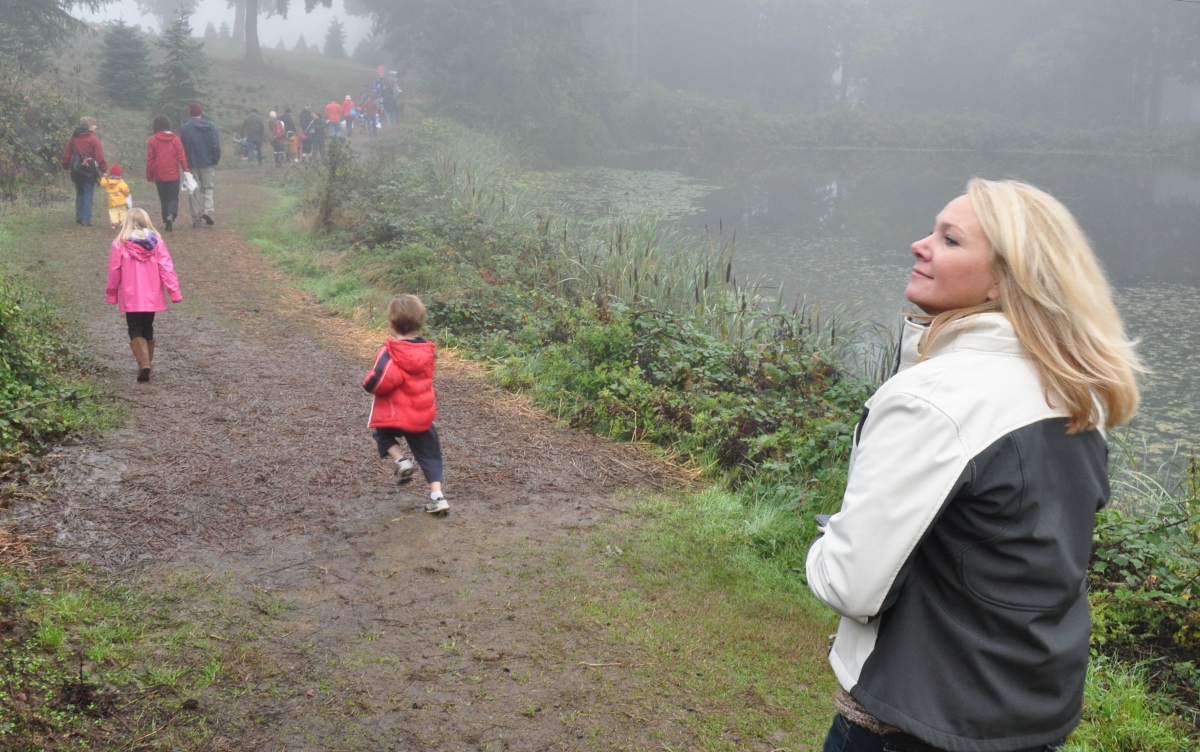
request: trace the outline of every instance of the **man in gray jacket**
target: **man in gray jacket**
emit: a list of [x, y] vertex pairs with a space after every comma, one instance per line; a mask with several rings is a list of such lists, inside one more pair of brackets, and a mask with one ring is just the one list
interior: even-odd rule
[[202, 221], [210, 226], [214, 224], [214, 177], [215, 167], [219, 162], [221, 153], [218, 132], [213, 123], [203, 116], [202, 106], [198, 103], [192, 103], [189, 107], [190, 120], [184, 124], [179, 133], [189, 165], [198, 185], [190, 194], [189, 201], [193, 227], [199, 227]]

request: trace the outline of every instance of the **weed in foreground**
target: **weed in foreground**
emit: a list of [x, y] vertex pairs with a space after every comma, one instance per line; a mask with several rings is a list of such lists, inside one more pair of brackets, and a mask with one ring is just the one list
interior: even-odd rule
[[[123, 585], [83, 566], [45, 568], [39, 571], [6, 566], [0, 568], [0, 747], [17, 751], [109, 748], [153, 735], [157, 744], [192, 748], [210, 736], [205, 708], [232, 696], [257, 673], [236, 673], [239, 663], [213, 635], [227, 631], [232, 613], [215, 609], [191, 614], [192, 601], [184, 603], [170, 584], [156, 588]], [[223, 599], [216, 584], [194, 593], [205, 602]]]

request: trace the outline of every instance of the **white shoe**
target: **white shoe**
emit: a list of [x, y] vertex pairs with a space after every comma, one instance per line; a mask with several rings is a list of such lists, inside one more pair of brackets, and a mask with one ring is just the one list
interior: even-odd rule
[[439, 492], [436, 497], [431, 497], [431, 500], [425, 504], [423, 508], [425, 512], [432, 514], [442, 514], [447, 512], [449, 508], [448, 500]]
[[398, 483], [402, 485], [409, 483], [413, 478], [415, 470], [415, 463], [410, 459], [406, 458], [402, 458], [394, 461], [396, 468]]

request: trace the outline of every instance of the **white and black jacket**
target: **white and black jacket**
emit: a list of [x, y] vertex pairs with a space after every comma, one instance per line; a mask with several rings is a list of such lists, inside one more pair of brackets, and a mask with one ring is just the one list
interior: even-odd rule
[[1063, 739], [1079, 722], [1089, 646], [1089, 614], [1085, 583], [1096, 513], [1109, 498], [1106, 439], [1099, 429], [1068, 435], [1065, 410], [1050, 406], [1036, 367], [1003, 314], [987, 312], [959, 321], [944, 330], [926, 360], [919, 362], [918, 347], [925, 325], [905, 321], [898, 372], [871, 397], [856, 430], [844, 505], [809, 551], [806, 570], [813, 594], [843, 616], [829, 659], [840, 683], [871, 715], [932, 745], [954, 752], [1008, 752]]

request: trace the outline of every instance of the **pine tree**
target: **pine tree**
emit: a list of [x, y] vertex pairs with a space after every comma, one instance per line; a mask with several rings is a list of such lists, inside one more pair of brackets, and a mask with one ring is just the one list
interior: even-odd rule
[[0, 60], [14, 60], [31, 72], [38, 73], [47, 68], [54, 52], [70, 43], [75, 35], [87, 32], [91, 26], [71, 15], [72, 6], [79, 4], [73, 0], [0, 0]]
[[335, 17], [331, 23], [325, 38], [325, 54], [335, 57], [346, 57], [345, 44], [345, 33], [344, 28], [340, 21]]
[[161, 111], [168, 115], [176, 126], [185, 119], [189, 104], [201, 100], [207, 87], [210, 64], [204, 57], [202, 50], [203, 43], [195, 41], [191, 38], [190, 13], [182, 10], [177, 19], [164, 32], [156, 43], [157, 47], [163, 51], [165, 58], [158, 70], [158, 82], [161, 87], [154, 101]]
[[298, 39], [294, 48], [295, 51], [300, 52], [304, 52], [308, 51], [308, 47], [303, 34], [301, 34]]
[[216, 41], [218, 37], [216, 28], [211, 21], [207, 25], [204, 34], [204, 38], [206, 42], [211, 42]]
[[102, 39], [102, 51], [99, 67], [99, 84], [117, 104], [140, 109], [146, 105], [148, 84], [153, 80], [153, 71], [149, 62], [150, 54], [149, 45], [139, 28], [127, 26], [123, 20], [118, 20], [106, 30]]
[[278, 41], [275, 49], [282, 51], [286, 51], [286, 45], [282, 37]]
[[219, 41], [227, 43], [231, 41], [231, 30], [227, 21], [222, 21], [221, 25], [218, 31]]

